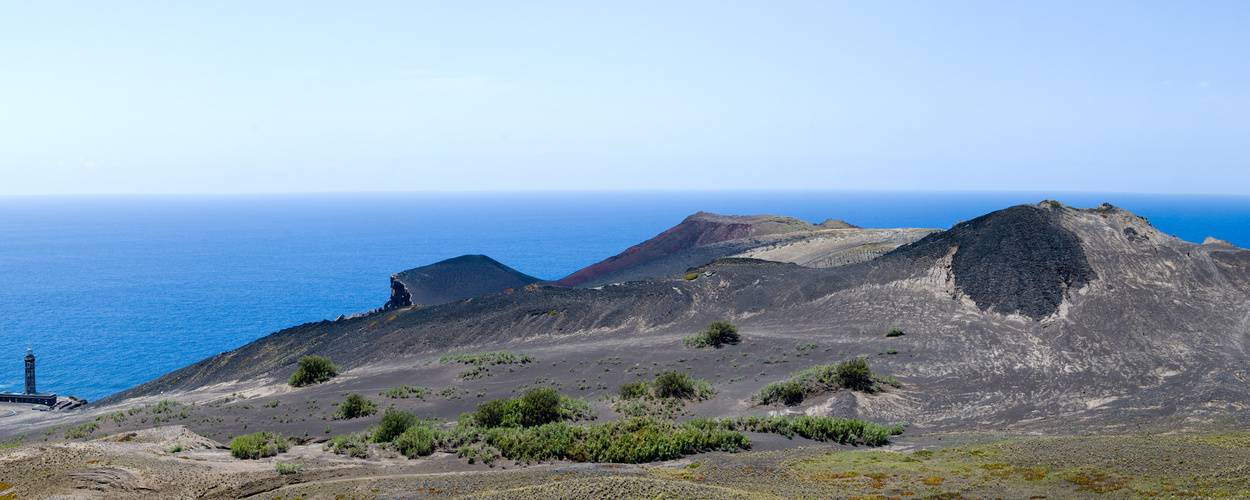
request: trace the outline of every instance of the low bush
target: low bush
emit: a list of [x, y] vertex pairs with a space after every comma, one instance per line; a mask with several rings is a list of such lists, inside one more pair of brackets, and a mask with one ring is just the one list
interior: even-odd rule
[[506, 399], [495, 399], [478, 404], [477, 411], [472, 414], [473, 423], [483, 428], [508, 427], [530, 427], [563, 420], [594, 419], [594, 412], [583, 398], [573, 398], [558, 394], [553, 388], [534, 388], [517, 397]]
[[838, 363], [814, 366], [794, 374], [786, 380], [769, 384], [759, 391], [753, 398], [766, 405], [780, 402], [788, 406], [800, 404], [806, 397], [819, 394], [842, 387], [867, 392], [876, 392], [884, 383], [896, 387], [902, 386], [893, 377], [877, 378], [870, 369], [866, 359], [861, 357]]
[[833, 417], [801, 415], [791, 418], [780, 416], [754, 416], [720, 419], [695, 418], [687, 424], [702, 429], [742, 430], [752, 432], [773, 433], [791, 437], [796, 434], [806, 438], [821, 441], [833, 441], [844, 444], [853, 444], [860, 443], [871, 446], [879, 446], [887, 444], [890, 436], [903, 433], [904, 428], [901, 424], [893, 427], [859, 420]]
[[838, 378], [843, 386], [851, 389], [871, 392], [874, 388], [874, 382], [873, 375], [865, 358], [859, 357], [838, 364], [837, 373]]
[[359, 458], [368, 458], [368, 444], [370, 436], [367, 430], [365, 433], [354, 433], [333, 437], [323, 446], [323, 450], [332, 452], [336, 454], [345, 454], [352, 457]]
[[439, 437], [438, 431], [425, 422], [419, 422], [407, 428], [402, 434], [395, 437], [394, 441], [397, 451], [409, 458], [431, 455], [434, 451]]
[[304, 464], [303, 462], [289, 464], [278, 461], [275, 464], [275, 471], [281, 475], [286, 475], [298, 473], [303, 468]]
[[649, 384], [645, 381], [633, 381], [622, 385], [618, 391], [618, 395], [623, 399], [636, 399], [649, 395]]
[[339, 409], [334, 415], [334, 419], [339, 420], [352, 419], [370, 415], [376, 413], [376, 406], [374, 402], [358, 393], [352, 393], [347, 398], [339, 407]]
[[530, 428], [496, 428], [485, 433], [485, 441], [499, 450], [504, 457], [518, 461], [561, 459], [584, 462], [642, 463], [677, 458], [686, 454], [715, 450], [730, 451], [750, 448], [750, 441], [739, 432], [717, 428], [703, 428], [645, 417], [580, 427], [558, 422]]
[[689, 273], [684, 276], [684, 280], [690, 281], [695, 279], [700, 275], [697, 273]]
[[688, 374], [684, 372], [671, 371], [667, 371], [655, 378], [654, 387], [655, 396], [661, 398], [667, 398], [669, 397], [683, 399], [689, 398], [695, 395], [694, 379]]
[[906, 335], [901, 329], [897, 328], [892, 328], [886, 331], [885, 337], [896, 337]]
[[710, 324], [706, 330], [683, 338], [683, 344], [689, 347], [694, 347], [698, 348], [707, 347], [717, 347], [724, 344], [731, 344], [739, 342], [740, 338], [737, 327], [733, 323], [726, 321], [715, 321]]
[[236, 458], [245, 459], [257, 459], [275, 455], [286, 451], [289, 446], [288, 440], [281, 435], [266, 431], [262, 431], [251, 434], [234, 437], [230, 443], [231, 454]]
[[389, 442], [402, 434], [419, 421], [418, 417], [414, 413], [397, 410], [392, 406], [386, 409], [381, 417], [372, 437], [372, 441], [376, 443], [382, 443]]
[[333, 364], [329, 358], [321, 356], [304, 356], [298, 360], [298, 367], [295, 372], [288, 381], [289, 385], [297, 387], [324, 382], [337, 375], [340, 368]]

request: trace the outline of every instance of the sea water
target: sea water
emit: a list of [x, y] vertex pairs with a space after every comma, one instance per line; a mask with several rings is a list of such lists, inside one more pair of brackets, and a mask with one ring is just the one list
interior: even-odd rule
[[1109, 202], [1148, 218], [1159, 230], [1196, 243], [1211, 235], [1250, 248], [1250, 197], [1077, 193], [988, 192], [755, 191], [656, 191], [652, 192], [544, 192], [75, 197], [0, 197], [0, 390], [23, 391], [23, 359], [27, 346], [35, 350], [39, 390], [95, 400], [290, 326], [373, 309], [387, 302], [390, 274], [464, 254], [485, 254], [522, 272], [544, 279], [557, 279], [654, 236], [697, 211], [739, 215], [767, 213], [792, 216], [815, 223], [834, 217], [864, 227], [945, 227], [1008, 206], [1051, 199], [1082, 208]]

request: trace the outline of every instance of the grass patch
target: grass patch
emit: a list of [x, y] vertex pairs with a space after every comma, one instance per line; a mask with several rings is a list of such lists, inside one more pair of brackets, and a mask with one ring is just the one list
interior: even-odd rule
[[261, 431], [252, 434], [244, 435], [233, 438], [230, 443], [231, 454], [235, 457], [241, 459], [257, 459], [272, 456], [287, 451], [290, 442], [280, 434], [267, 431]]
[[281, 475], [288, 475], [297, 473], [301, 471], [304, 465], [304, 462], [292, 463], [284, 463], [280, 461], [275, 461], [275, 471]]
[[405, 398], [409, 398], [411, 397], [424, 400], [426, 395], [430, 392], [428, 389], [406, 385], [401, 386], [385, 391], [380, 392], [379, 395], [394, 399]]
[[887, 330], [885, 336], [888, 337], [895, 337], [904, 336], [905, 334], [902, 329], [896, 328], [892, 328]]
[[23, 434], [17, 437], [4, 441], [0, 441], [0, 450], [7, 449], [15, 448], [21, 446], [25, 442], [27, 438], [27, 434]]
[[65, 439], [71, 439], [84, 438], [89, 436], [99, 428], [99, 423], [92, 421], [80, 425], [68, 427], [65, 434]]
[[796, 434], [802, 437], [819, 441], [832, 441], [844, 444], [862, 444], [870, 446], [880, 446], [888, 443], [890, 436], [903, 433], [903, 425], [889, 426], [853, 419], [818, 416], [801, 415], [796, 417], [768, 416], [762, 417], [754, 416], [719, 419], [695, 418], [689, 424], [703, 428], [718, 428], [728, 430], [738, 430], [763, 433], [772, 433], [792, 437]]
[[464, 364], [479, 365], [518, 364], [526, 364], [534, 361], [534, 358], [524, 353], [512, 353], [506, 350], [502, 350], [493, 352], [440, 356], [438, 363], [457, 362]]
[[339, 371], [339, 367], [333, 364], [329, 358], [321, 356], [304, 356], [298, 360], [298, 367], [288, 381], [289, 385], [296, 387], [304, 386], [324, 382], [337, 375]]
[[683, 346], [699, 348], [706, 347], [718, 347], [724, 344], [735, 344], [740, 341], [740, 337], [737, 326], [730, 322], [726, 321], [716, 321], [709, 324], [706, 330], [700, 332], [683, 338]]

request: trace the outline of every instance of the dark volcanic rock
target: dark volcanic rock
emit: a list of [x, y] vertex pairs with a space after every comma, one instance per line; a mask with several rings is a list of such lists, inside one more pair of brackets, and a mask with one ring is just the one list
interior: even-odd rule
[[[888, 254], [886, 258], [903, 258], [922, 257], [941, 259], [954, 248], [951, 264], [955, 284], [958, 290], [974, 300], [981, 310], [992, 308], [1002, 314], [1018, 313], [1038, 321], [1055, 313], [1068, 290], [1075, 290], [1098, 277], [1086, 259], [1080, 238], [1058, 222], [1059, 214], [1028, 205], [1020, 205], [995, 212], [958, 224], [948, 231], [933, 234]], [[1130, 229], [1124, 229], [1129, 239], [1134, 241], [1140, 237]]]
[[484, 255], [465, 255], [392, 275], [391, 280], [392, 287], [391, 298], [382, 309], [393, 309], [419, 304], [430, 306], [448, 303], [520, 287], [543, 281], [508, 267]]

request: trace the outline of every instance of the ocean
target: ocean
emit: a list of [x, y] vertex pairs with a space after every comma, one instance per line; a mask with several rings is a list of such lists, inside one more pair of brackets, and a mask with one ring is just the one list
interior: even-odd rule
[[832, 217], [865, 227], [945, 227], [1008, 206], [1051, 199], [1082, 208], [1108, 202], [1148, 218], [1159, 230], [1196, 243], [1211, 235], [1250, 248], [1250, 197], [1094, 193], [830, 191], [607, 191], [587, 192], [429, 193], [58, 197], [0, 197], [0, 390], [22, 391], [26, 347], [35, 350], [39, 390], [95, 400], [290, 326], [378, 308], [389, 298], [389, 275], [463, 254], [485, 254], [526, 274], [554, 280], [648, 239], [699, 210], [736, 215], [768, 213], [791, 216], [816, 223]]

